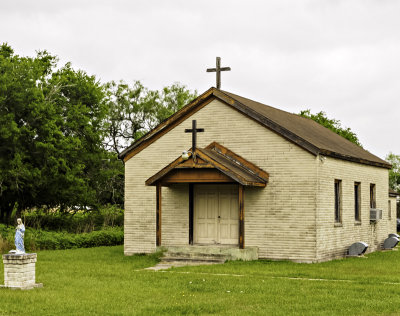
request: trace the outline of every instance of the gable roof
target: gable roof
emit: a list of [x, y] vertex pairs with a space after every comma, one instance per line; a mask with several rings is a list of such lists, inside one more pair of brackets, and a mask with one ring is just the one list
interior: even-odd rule
[[[185, 160], [180, 156], [154, 175], [145, 181], [145, 185], [156, 185], [158, 182], [163, 183], [163, 179], [173, 172], [178, 170], [181, 171], [191, 171], [194, 169], [201, 171], [208, 169], [212, 169], [216, 170], [230, 179], [245, 186], [250, 186], [265, 187], [268, 182], [269, 177], [268, 173], [221, 145], [215, 142], [213, 142], [204, 149], [196, 148], [195, 153], [196, 159], [190, 151], [191, 155], [190, 160]], [[187, 182], [185, 178], [182, 182]]]
[[215, 99], [217, 99], [233, 108], [307, 151], [315, 155], [319, 154], [363, 164], [376, 166], [391, 169], [390, 164], [337, 134], [310, 119], [294, 114], [224, 91], [215, 88], [211, 88], [163, 122], [123, 151], [118, 156], [126, 161], [142, 150], [164, 134]]

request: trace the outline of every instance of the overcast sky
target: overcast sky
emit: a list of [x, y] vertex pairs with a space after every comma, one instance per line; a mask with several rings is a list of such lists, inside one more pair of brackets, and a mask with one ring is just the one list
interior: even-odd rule
[[215, 85], [215, 73], [206, 73], [206, 68], [215, 67], [215, 56], [221, 56], [223, 66], [230, 66], [232, 71], [222, 73], [222, 89], [291, 112], [309, 109], [313, 112], [325, 111], [329, 117], [338, 119], [357, 134], [365, 149], [383, 158], [390, 152], [400, 154], [400, 105], [400, 1], [378, 0], [335, 0], [217, 1], [166, 0], [162, 1], [74, 0], [63, 1], [2, 0], [0, 8], [0, 42], [8, 42], [18, 55], [33, 56], [37, 50], [45, 50], [59, 57], [61, 64], [70, 61], [74, 67], [95, 75], [103, 82], [122, 79], [128, 82], [139, 80], [149, 89], [158, 89], [179, 82], [200, 93]]

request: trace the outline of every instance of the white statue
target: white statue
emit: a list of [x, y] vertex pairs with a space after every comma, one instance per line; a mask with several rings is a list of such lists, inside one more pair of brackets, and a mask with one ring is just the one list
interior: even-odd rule
[[16, 252], [17, 254], [21, 254], [25, 253], [24, 243], [24, 239], [25, 227], [23, 223], [21, 218], [18, 218], [17, 220], [18, 226], [16, 227], [15, 240]]

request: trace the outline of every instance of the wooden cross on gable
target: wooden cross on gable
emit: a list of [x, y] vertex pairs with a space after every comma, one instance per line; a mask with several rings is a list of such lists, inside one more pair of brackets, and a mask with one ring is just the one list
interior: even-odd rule
[[196, 120], [192, 120], [192, 128], [190, 129], [185, 129], [185, 133], [192, 133], [192, 153], [194, 154], [196, 148], [197, 136], [197, 132], [204, 132], [204, 129], [202, 128], [197, 128], [197, 125]]
[[221, 71], [229, 71], [232, 69], [229, 67], [220, 67], [221, 59], [220, 57], [216, 57], [216, 68], [209, 68], [205, 71], [210, 72], [216, 72], [216, 88], [219, 89], [220, 89], [221, 85]]

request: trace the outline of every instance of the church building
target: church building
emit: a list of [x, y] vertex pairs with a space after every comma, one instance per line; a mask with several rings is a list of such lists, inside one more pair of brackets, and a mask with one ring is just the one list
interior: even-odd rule
[[198, 245], [244, 249], [251, 247], [258, 250], [258, 258], [307, 262], [318, 262], [343, 257], [354, 242], [368, 243], [368, 252], [379, 250], [389, 233], [396, 233], [396, 200], [392, 193], [389, 197], [388, 176], [390, 164], [317, 123], [312, 120], [215, 88], [211, 88], [134, 143], [120, 154], [125, 163], [125, 234], [124, 251], [126, 255], [155, 252], [157, 247], [192, 246]]

